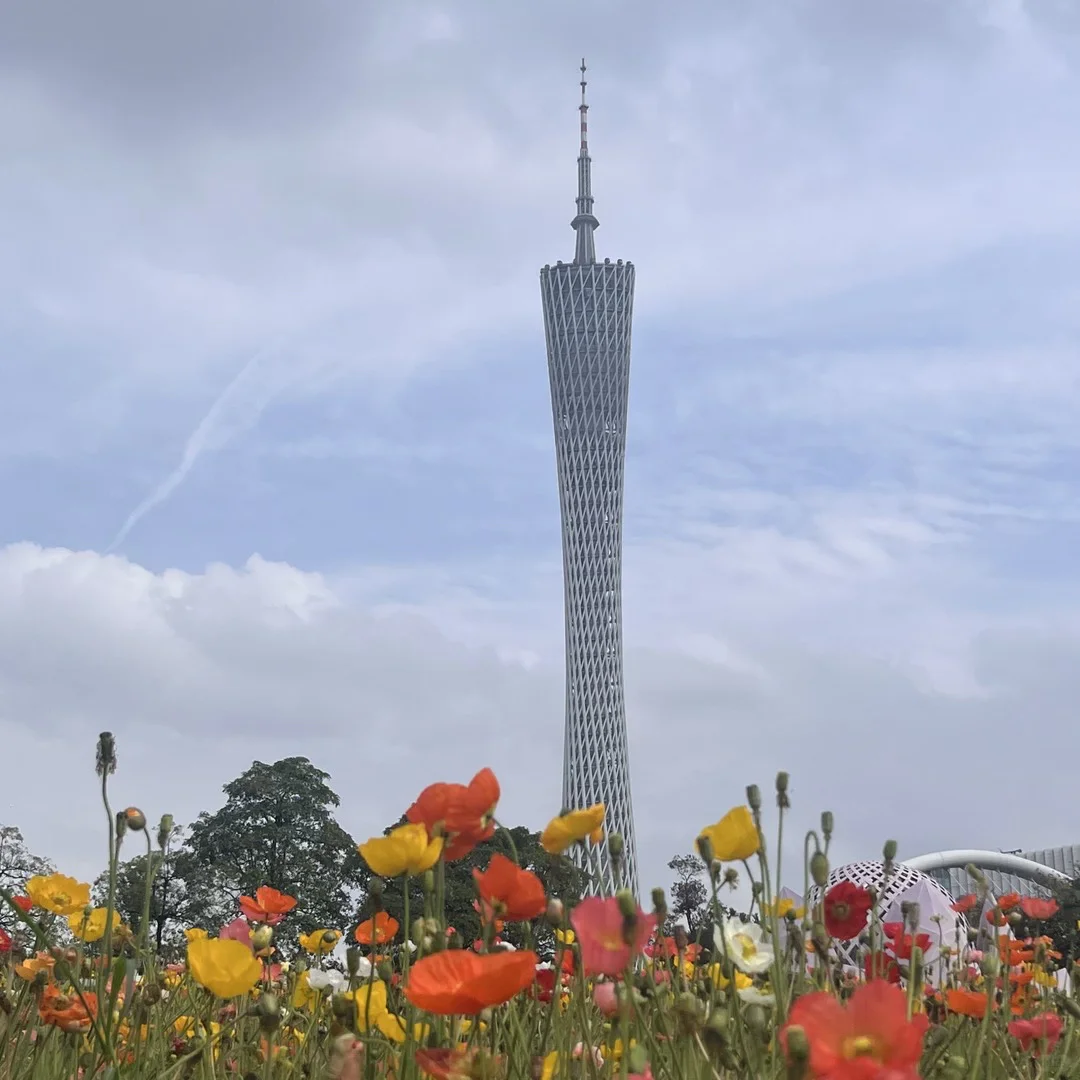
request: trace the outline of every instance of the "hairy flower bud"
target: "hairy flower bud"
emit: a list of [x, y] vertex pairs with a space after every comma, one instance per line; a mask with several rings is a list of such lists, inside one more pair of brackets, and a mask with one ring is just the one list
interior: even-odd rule
[[637, 905], [636, 900], [631, 892], [627, 889], [621, 889], [616, 892], [616, 898], [619, 910], [624, 918], [636, 918], [637, 914]]
[[265, 923], [261, 923], [254, 930], [251, 935], [251, 946], [256, 955], [265, 955], [269, 953], [272, 947], [274, 936], [274, 931], [273, 927]]
[[883, 847], [883, 855], [885, 863], [890, 863], [896, 858], [898, 847], [896, 840], [891, 839], [886, 841]]
[[378, 964], [376, 971], [380, 979], [389, 985], [393, 975], [393, 966], [390, 961], [386, 960]]
[[1001, 966], [1000, 958], [996, 952], [985, 952], [979, 966], [983, 974], [989, 978], [996, 978], [1000, 972]]
[[346, 949], [346, 967], [349, 975], [355, 977], [359, 971], [361, 955], [359, 950], [356, 946], [351, 946]]
[[738, 887], [739, 879], [738, 871], [735, 867], [729, 866], [725, 868], [722, 881], [722, 884], [733, 890]]
[[829, 864], [827, 856], [820, 850], [814, 852], [810, 859], [809, 868], [812, 879], [817, 887], [824, 887], [827, 883], [829, 872]]
[[430, 896], [434, 894], [435, 890], [435, 876], [433, 871], [429, 869], [423, 873], [422, 886], [425, 896]]
[[834, 814], [827, 810], [822, 812], [821, 817], [821, 829], [823, 837], [827, 843], [830, 840], [834, 830]]
[[756, 812], [760, 811], [762, 804], [760, 790], [756, 784], [751, 784], [746, 788], [747, 803], [752, 811]]
[[650, 1075], [648, 1056], [646, 1052], [642, 1046], [638, 1044], [633, 1044], [629, 1049], [627, 1054], [628, 1070], [629, 1075]]
[[118, 811], [115, 815], [116, 842], [119, 844], [126, 834], [128, 827], [126, 816], [124, 811]]
[[696, 842], [697, 851], [708, 869], [711, 869], [714, 859], [713, 850], [713, 846], [709, 837], [702, 835], [698, 835]]
[[142, 811], [136, 807], [132, 806], [127, 808], [123, 811], [127, 827], [133, 831], [141, 831], [145, 829], [146, 825], [146, 818]]
[[610, 833], [607, 838], [608, 850], [612, 859], [617, 861], [622, 858], [624, 850], [624, 842], [622, 836], [618, 833]]
[[383, 899], [385, 888], [385, 883], [380, 877], [373, 877], [368, 886], [368, 898], [370, 902], [373, 913], [377, 914], [383, 910]]
[[99, 736], [96, 753], [96, 773], [102, 777], [114, 773], [116, 768], [116, 752], [115, 739], [111, 732], [102, 732]]
[[777, 804], [778, 808], [782, 810], [790, 808], [790, 801], [788, 796], [789, 776], [787, 772], [782, 771], [777, 773], [776, 780], [776, 786]]
[[264, 992], [259, 998], [256, 1008], [261, 1028], [266, 1031], [273, 1031], [281, 1021], [281, 1008], [277, 997], [273, 993]]
[[658, 924], [662, 925], [668, 911], [667, 903], [665, 893], [662, 888], [657, 887], [653, 889], [651, 895], [654, 913], [658, 916]]
[[161, 818], [158, 826], [157, 841], [159, 849], [164, 849], [168, 843], [173, 831], [174, 825], [174, 819], [172, 814], [164, 814]]
[[563, 902], [556, 898], [548, 899], [545, 915], [547, 922], [554, 927], [561, 927], [565, 916], [565, 910]]
[[799, 1025], [790, 1025], [785, 1029], [787, 1062], [786, 1080], [804, 1080], [808, 1075], [809, 1068], [810, 1046], [804, 1028]]

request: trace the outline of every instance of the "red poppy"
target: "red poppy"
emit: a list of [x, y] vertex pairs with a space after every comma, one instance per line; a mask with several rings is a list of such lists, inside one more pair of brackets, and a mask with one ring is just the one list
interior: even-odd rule
[[537, 969], [534, 983], [532, 989], [532, 993], [540, 1002], [547, 1003], [552, 1002], [557, 979], [560, 986], [565, 982], [565, 978], [553, 968], [542, 968]]
[[867, 981], [875, 979], [883, 979], [890, 983], [899, 983], [901, 979], [900, 967], [892, 957], [883, 952], [875, 952], [866, 955], [864, 962], [864, 970]]
[[1058, 912], [1059, 906], [1056, 900], [1034, 897], [1023, 897], [1020, 902], [1020, 908], [1024, 915], [1033, 920], [1042, 921], [1049, 919]]
[[895, 958], [899, 960], [911, 960], [913, 947], [917, 947], [924, 953], [929, 949], [931, 942], [930, 936], [925, 933], [919, 933], [915, 935], [904, 933], [904, 924], [900, 922], [887, 922], [883, 924], [884, 933], [889, 940], [888, 948], [892, 951]]
[[494, 915], [512, 921], [526, 921], [540, 916], [546, 909], [547, 901], [543, 885], [535, 873], [522, 869], [515, 863], [499, 852], [492, 856], [486, 871], [473, 870], [473, 875], [480, 897], [490, 908]]
[[245, 895], [239, 897], [239, 906], [243, 915], [251, 922], [261, 922], [273, 925], [279, 924], [286, 914], [294, 909], [297, 903], [296, 899], [268, 886], [259, 887], [254, 898]]
[[1060, 1017], [1053, 1013], [1044, 1013], [1029, 1019], [1013, 1021], [1008, 1024], [1008, 1032], [1020, 1041], [1022, 1051], [1028, 1052], [1033, 1049], [1037, 1057], [1041, 1053], [1044, 1047], [1048, 1053], [1053, 1051], [1061, 1035], [1064, 1026]]
[[13, 904], [21, 911], [25, 914], [29, 913], [33, 906], [33, 901], [29, 896], [21, 895], [16, 895], [11, 898]]
[[0, 953], [9, 953], [12, 947], [12, 938], [6, 931], [0, 928]]
[[398, 921], [381, 910], [372, 918], [366, 920], [358, 925], [354, 932], [355, 939], [358, 943], [370, 946], [387, 942], [393, 939], [399, 928]]
[[845, 1008], [833, 994], [824, 991], [814, 992], [797, 999], [790, 1012], [788, 1025], [781, 1032], [781, 1040], [786, 1050], [788, 1026], [801, 1026], [810, 1045], [810, 1068], [813, 1075], [836, 1080], [864, 1080], [868, 1077], [887, 1076], [892, 1080], [917, 1080], [917, 1066], [922, 1053], [923, 1040], [930, 1022], [923, 1013], [907, 1019], [907, 995], [899, 988], [878, 979], [859, 986]]
[[1016, 907], [1020, 904], [1021, 898], [1019, 894], [1015, 892], [1011, 892], [1000, 897], [997, 902], [998, 909], [1004, 912], [1008, 912]]
[[488, 839], [494, 834], [494, 816], [500, 793], [498, 781], [490, 768], [484, 768], [475, 775], [468, 785], [453, 783], [437, 783], [427, 786], [405, 813], [410, 823], [424, 823], [430, 837], [442, 836], [446, 839], [442, 857], [449, 861], [455, 861], [470, 853], [478, 843]]
[[964, 989], [946, 989], [945, 996], [947, 1008], [954, 1013], [976, 1019], [980, 1019], [985, 1015], [988, 1004], [988, 999], [985, 993]]
[[978, 902], [978, 896], [972, 892], [961, 897], [950, 906], [953, 911], [961, 914], [965, 914], [973, 909]]
[[840, 881], [827, 892], [824, 899], [824, 914], [826, 930], [834, 938], [841, 940], [850, 940], [857, 937], [865, 928], [869, 911], [873, 902], [872, 897], [869, 891], [849, 881]]
[[422, 1010], [441, 1015], [474, 1015], [486, 1008], [502, 1004], [530, 986], [535, 979], [537, 956], [529, 950], [503, 951], [481, 955], [463, 950], [446, 950], [423, 958], [411, 967], [404, 994], [411, 1003]]

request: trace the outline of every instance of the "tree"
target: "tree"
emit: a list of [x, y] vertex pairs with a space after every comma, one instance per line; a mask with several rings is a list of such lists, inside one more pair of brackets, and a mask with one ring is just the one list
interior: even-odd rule
[[[28, 879], [36, 875], [49, 874], [55, 869], [49, 861], [30, 852], [19, 829], [13, 826], [0, 826], [0, 887], [14, 895], [22, 892]], [[0, 926], [11, 934], [21, 925], [6, 904], [0, 904]]]
[[[150, 940], [160, 954], [166, 955], [178, 953], [184, 944], [183, 931], [187, 918], [189, 903], [188, 889], [179, 871], [183, 851], [170, 850], [167, 843], [165, 851], [154, 851], [148, 856], [144, 854], [121, 863], [117, 872], [116, 909], [134, 933], [140, 933], [146, 893], [146, 875], [148, 862], [154, 871], [153, 888], [150, 900]], [[108, 871], [101, 874], [94, 883], [94, 901], [102, 906], [107, 902]], [[169, 839], [178, 842], [183, 834], [180, 827], [174, 827]]]
[[669, 869], [676, 873], [677, 879], [671, 886], [671, 903], [669, 909], [672, 916], [677, 919], [681, 918], [685, 920], [689, 935], [692, 940], [708, 919], [709, 890], [702, 878], [704, 867], [699, 857], [688, 855], [677, 855], [667, 864]]
[[190, 828], [188, 840], [177, 859], [176, 870], [187, 890], [187, 915], [201, 926], [212, 930], [238, 916], [238, 898], [266, 884], [298, 899], [297, 914], [287, 920], [283, 933], [285, 943], [301, 929], [342, 928], [370, 877], [357, 852], [355, 842], [332, 815], [341, 802], [328, 785], [329, 776], [302, 757], [290, 757], [269, 765], [256, 760], [246, 772], [225, 786], [226, 804], [214, 814], [204, 812]]
[[[486, 868], [493, 853], [500, 852], [538, 875], [548, 897], [560, 899], [569, 907], [580, 899], [585, 885], [584, 875], [567, 856], [548, 854], [540, 844], [540, 835], [520, 826], [505, 831], [500, 830], [490, 839], [481, 843], [468, 855], [444, 866], [444, 908], [448, 926], [452, 926], [468, 948], [481, 932], [479, 915], [473, 905], [477, 897], [473, 871]], [[386, 911], [400, 922], [404, 918], [403, 885], [401, 878], [386, 883], [383, 900]], [[550, 929], [543, 920], [537, 919], [532, 926], [534, 944], [542, 954], [553, 951], [554, 940]], [[421, 880], [410, 878], [410, 920], [423, 914], [424, 899]], [[524, 944], [524, 936], [517, 927], [507, 927], [502, 938], [517, 946]]]

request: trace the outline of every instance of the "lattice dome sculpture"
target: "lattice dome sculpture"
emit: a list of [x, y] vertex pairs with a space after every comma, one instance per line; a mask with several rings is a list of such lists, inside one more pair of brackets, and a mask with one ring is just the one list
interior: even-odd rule
[[[967, 922], [964, 916], [952, 910], [953, 897], [933, 877], [900, 863], [895, 863], [887, 881], [884, 874], [884, 864], [878, 860], [852, 863], [833, 869], [828, 876], [825, 891], [844, 880], [865, 888], [873, 887], [879, 891], [877, 910], [882, 923], [903, 921], [901, 906], [905, 901], [917, 903], [919, 907], [918, 932], [928, 934], [932, 945], [924, 957], [929, 969], [939, 956], [939, 944], [963, 948], [967, 943]], [[858, 940], [846, 943], [836, 943], [846, 961], [857, 965]], [[807, 907], [812, 907], [820, 901], [823, 891], [816, 886], [811, 888], [807, 898]]]
[[[566, 705], [563, 780], [563, 807], [577, 810], [602, 801], [607, 807], [606, 831], [620, 834], [624, 842], [622, 885], [637, 895], [638, 888], [623, 687], [621, 595], [622, 518], [634, 272], [631, 263], [596, 262], [593, 234], [599, 223], [593, 214], [583, 61], [577, 214], [571, 223], [577, 234], [574, 263], [543, 267], [540, 276], [553, 413], [563, 543], [566, 662]], [[590, 892], [603, 884], [610, 890], [613, 876], [606, 844], [600, 852], [602, 882], [592, 882]]]

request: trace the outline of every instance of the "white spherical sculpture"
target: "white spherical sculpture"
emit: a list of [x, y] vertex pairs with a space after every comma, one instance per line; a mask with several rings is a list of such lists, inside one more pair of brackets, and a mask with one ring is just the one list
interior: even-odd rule
[[[881, 922], [903, 922], [902, 905], [906, 902], [918, 905], [919, 918], [916, 932], [928, 934], [931, 944], [924, 957], [929, 976], [940, 955], [940, 944], [952, 949], [963, 949], [967, 943], [967, 921], [962, 915], [952, 910], [953, 898], [937, 881], [923, 873], [903, 864], [895, 863], [887, 878], [883, 862], [864, 861], [852, 863], [833, 869], [826, 880], [825, 892], [843, 880], [864, 888], [875, 888], [878, 893], [877, 911]], [[846, 961], [855, 963], [858, 941], [838, 944]], [[814, 885], [808, 894], [807, 905], [811, 909], [821, 900], [822, 890]]]

